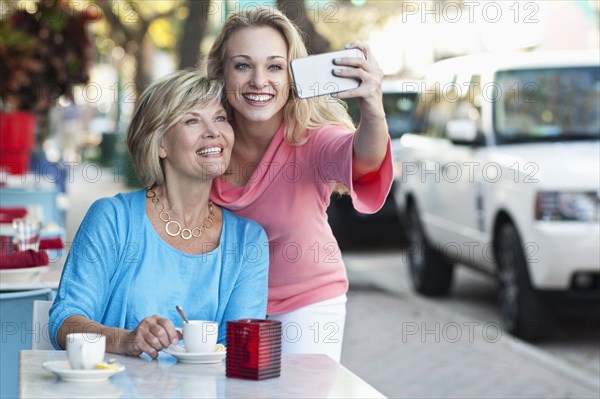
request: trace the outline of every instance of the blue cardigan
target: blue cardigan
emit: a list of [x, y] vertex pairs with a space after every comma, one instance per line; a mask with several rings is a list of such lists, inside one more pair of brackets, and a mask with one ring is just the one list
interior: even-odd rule
[[169, 319], [177, 326], [181, 327], [181, 319], [175, 309], [176, 304], [182, 306], [189, 319], [213, 320], [219, 322], [219, 343], [226, 342], [226, 321], [244, 318], [265, 318], [266, 311], [269, 253], [266, 233], [257, 223], [234, 215], [223, 208], [223, 225], [219, 246], [210, 252], [199, 255], [191, 255], [181, 252], [162, 240], [151, 224], [145, 212], [145, 189], [98, 200], [91, 206], [79, 228], [66, 261], [55, 301], [50, 311], [49, 333], [54, 347], [59, 348], [56, 339], [59, 328], [69, 316], [82, 315], [103, 325], [133, 330], [142, 319], [156, 314]]

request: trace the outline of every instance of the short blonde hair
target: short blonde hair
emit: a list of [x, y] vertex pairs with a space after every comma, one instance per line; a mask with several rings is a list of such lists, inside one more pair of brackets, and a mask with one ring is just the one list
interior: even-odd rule
[[[287, 42], [288, 50], [288, 62], [294, 59], [307, 56], [307, 51], [299, 29], [280, 11], [272, 7], [257, 7], [235, 13], [228, 18], [212, 46], [208, 56], [207, 70], [209, 77], [223, 79], [224, 73], [225, 57], [229, 38], [237, 31], [244, 28], [259, 27], [270, 27], [281, 33]], [[303, 100], [299, 100], [292, 86], [288, 102], [284, 105], [285, 139], [292, 145], [301, 145], [308, 139], [307, 130], [314, 129], [324, 125], [332, 124], [344, 126], [350, 129], [354, 129], [353, 123], [347, 112], [347, 106], [343, 101], [329, 97], [320, 97]], [[290, 82], [294, 80], [288, 67], [288, 74]]]
[[210, 103], [222, 100], [223, 82], [217, 79], [210, 79], [202, 75], [198, 70], [188, 69], [173, 73], [151, 84], [141, 95], [134, 111], [132, 119], [127, 132], [127, 143], [132, 159], [133, 166], [141, 184], [145, 187], [164, 183], [164, 175], [161, 158], [159, 156], [159, 149], [169, 128], [179, 122], [186, 112], [202, 103]]

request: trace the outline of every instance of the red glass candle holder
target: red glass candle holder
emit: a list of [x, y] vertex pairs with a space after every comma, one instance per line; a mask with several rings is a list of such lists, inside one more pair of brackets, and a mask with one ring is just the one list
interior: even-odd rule
[[281, 322], [273, 320], [253, 319], [243, 319], [227, 322], [227, 344], [226, 367], [226, 376], [231, 377], [257, 380], [276, 377], [280, 376], [281, 362]]

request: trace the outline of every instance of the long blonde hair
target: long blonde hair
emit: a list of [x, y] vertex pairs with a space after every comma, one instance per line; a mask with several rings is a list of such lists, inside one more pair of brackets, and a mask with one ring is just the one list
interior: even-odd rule
[[[303, 57], [308, 55], [300, 30], [280, 11], [272, 7], [257, 7], [235, 13], [228, 18], [212, 46], [208, 56], [207, 70], [209, 77], [223, 79], [224, 73], [225, 56], [229, 38], [237, 31], [244, 28], [257, 27], [271, 27], [282, 34], [288, 44], [288, 62], [296, 58]], [[354, 130], [355, 128], [351, 118], [348, 114], [346, 104], [341, 100], [327, 96], [300, 100], [297, 96], [294, 89], [290, 86], [290, 96], [283, 108], [285, 127], [284, 136], [289, 145], [302, 145], [307, 141], [310, 130], [326, 125], [339, 125]], [[288, 68], [289, 81], [292, 82], [291, 70]]]

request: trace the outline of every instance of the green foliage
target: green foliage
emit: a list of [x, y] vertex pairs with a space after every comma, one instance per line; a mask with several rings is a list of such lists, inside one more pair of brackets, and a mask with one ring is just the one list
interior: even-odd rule
[[90, 45], [86, 30], [88, 19], [84, 14], [76, 12], [59, 0], [41, 0], [35, 4], [35, 11], [31, 12], [19, 9], [0, 22], [0, 70], [2, 77], [0, 84], [0, 95], [3, 111], [33, 111], [44, 113], [63, 95], [72, 96], [73, 85], [87, 83]]
[[326, 3], [320, 8], [313, 7], [309, 8], [309, 15], [315, 23], [316, 30], [327, 38], [330, 42], [331, 51], [342, 49], [344, 45], [355, 39], [363, 41], [368, 40], [370, 35], [384, 26], [391, 17], [399, 14], [401, 7], [401, 1], [381, 0], [371, 0], [360, 2], [360, 7], [352, 3], [349, 6], [345, 1], [338, 3]]

